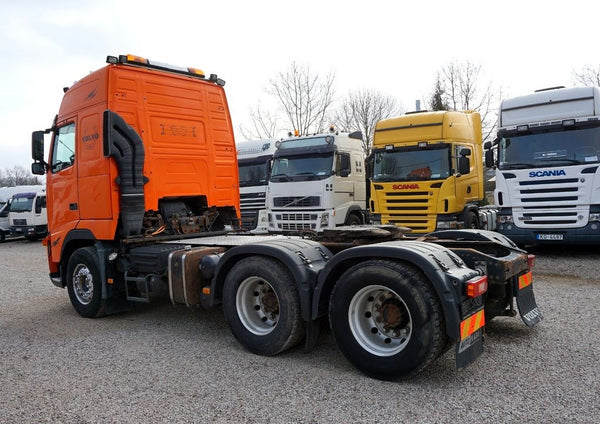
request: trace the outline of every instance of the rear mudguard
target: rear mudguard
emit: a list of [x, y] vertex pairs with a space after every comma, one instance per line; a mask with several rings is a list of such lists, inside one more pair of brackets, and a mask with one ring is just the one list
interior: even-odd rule
[[413, 265], [421, 270], [431, 283], [440, 300], [443, 310], [446, 323], [447, 335], [454, 340], [460, 340], [460, 321], [482, 305], [481, 297], [478, 304], [473, 304], [466, 302], [462, 293], [464, 282], [478, 275], [478, 272], [467, 267], [459, 257], [444, 247], [436, 244], [417, 241], [404, 241], [400, 240], [369, 245], [359, 246], [347, 249], [335, 255], [325, 266], [318, 277], [318, 282], [315, 289], [312, 310], [312, 319], [316, 320], [328, 313], [329, 298], [333, 288], [341, 276], [349, 267], [373, 258], [405, 262]]
[[210, 296], [207, 306], [213, 306], [222, 302], [222, 295], [224, 283], [231, 268], [241, 259], [245, 257], [261, 255], [275, 259], [282, 263], [290, 272], [296, 282], [300, 298], [302, 318], [307, 322], [311, 320], [311, 301], [318, 274], [323, 268], [327, 260], [333, 256], [329, 250], [318, 242], [302, 239], [285, 239], [256, 243], [250, 243], [231, 248], [225, 252], [216, 267], [214, 277], [211, 282]]
[[[528, 262], [528, 253], [517, 247], [515, 243], [505, 236], [495, 232], [484, 230], [446, 230], [430, 233], [422, 238], [428, 241], [443, 245], [451, 249], [466, 262], [469, 267], [482, 269], [488, 277], [488, 292], [486, 296], [486, 314], [492, 316], [501, 313], [493, 308], [494, 303], [502, 305], [510, 305], [512, 311], [513, 296], [516, 299], [520, 315], [526, 325], [531, 327], [541, 321], [543, 317], [535, 300], [532, 284], [532, 277]], [[500, 292], [504, 295], [497, 296]]]

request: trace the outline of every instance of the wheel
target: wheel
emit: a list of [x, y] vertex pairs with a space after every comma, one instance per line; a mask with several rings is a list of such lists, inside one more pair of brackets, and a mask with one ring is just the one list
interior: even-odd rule
[[341, 276], [330, 297], [329, 318], [333, 336], [344, 356], [360, 370], [369, 376], [385, 380], [392, 380], [409, 377], [417, 373], [442, 353], [448, 339], [446, 334], [440, 302], [422, 272], [410, 265], [384, 260], [370, 260], [351, 267]]
[[477, 214], [471, 211], [472, 212], [468, 212], [466, 217], [465, 224], [465, 228], [468, 229], [479, 229], [479, 220]]
[[5, 233], [0, 231], [0, 242], [4, 242], [5, 241], [5, 237], [6, 237]]
[[74, 308], [81, 316], [88, 317], [98, 317], [105, 314], [104, 309], [105, 304], [102, 299], [102, 289], [99, 270], [98, 261], [95, 249], [91, 247], [86, 247], [75, 250], [69, 259], [67, 269], [67, 287], [70, 299]]
[[299, 296], [295, 282], [289, 271], [279, 262], [269, 258], [256, 256], [240, 260], [231, 270], [226, 279], [223, 292], [223, 307], [226, 319], [236, 339], [251, 352], [262, 355], [275, 355], [298, 344], [304, 335], [304, 322], [301, 317]]
[[362, 219], [357, 214], [353, 213], [351, 213], [347, 218], [345, 224], [346, 225], [350, 226], [353, 225], [361, 225], [362, 223]]

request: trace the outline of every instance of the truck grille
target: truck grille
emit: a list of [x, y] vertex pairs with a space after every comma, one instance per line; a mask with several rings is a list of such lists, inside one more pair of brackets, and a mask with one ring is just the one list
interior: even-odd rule
[[[578, 178], [564, 178], [535, 181], [519, 181], [518, 186], [518, 196], [515, 206], [522, 206], [513, 210], [516, 219], [521, 227], [545, 227], [552, 228], [558, 226], [580, 226], [585, 225], [586, 221], [578, 220], [581, 210], [578, 206], [579, 199], [583, 196], [581, 184]], [[557, 205], [557, 201], [563, 204]]]
[[433, 199], [428, 192], [422, 191], [416, 192], [386, 192], [381, 194], [383, 202], [381, 203], [383, 207], [381, 214], [383, 219], [387, 218], [387, 223], [408, 227], [417, 232], [426, 232], [435, 230], [436, 223], [435, 216], [432, 220], [429, 215], [429, 210], [434, 208]]
[[273, 199], [274, 205], [276, 207], [294, 207], [292, 208], [301, 207], [316, 207], [320, 206], [320, 196], [297, 196], [295, 197], [277, 197]]
[[313, 230], [316, 229], [316, 224], [312, 223], [283, 223], [279, 225], [280, 229], [286, 231], [295, 231], [311, 229]]
[[18, 226], [26, 226], [27, 224], [27, 220], [25, 219], [14, 219], [13, 221], [13, 225]]

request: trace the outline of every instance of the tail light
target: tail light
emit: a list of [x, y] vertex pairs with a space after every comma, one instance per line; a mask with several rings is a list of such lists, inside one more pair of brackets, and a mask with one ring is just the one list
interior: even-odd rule
[[528, 261], [528, 266], [530, 270], [534, 267], [535, 263], [535, 258], [537, 257], [533, 254], [528, 254], [527, 263]]
[[466, 282], [466, 293], [467, 297], [474, 298], [478, 297], [485, 293], [487, 290], [488, 285], [488, 281], [487, 276], [479, 276], [471, 279]]

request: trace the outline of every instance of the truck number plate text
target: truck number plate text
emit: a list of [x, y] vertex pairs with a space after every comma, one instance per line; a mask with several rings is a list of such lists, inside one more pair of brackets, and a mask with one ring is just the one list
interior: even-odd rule
[[557, 240], [559, 241], [564, 239], [564, 238], [563, 234], [537, 234], [536, 237], [537, 240]]

